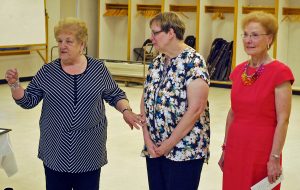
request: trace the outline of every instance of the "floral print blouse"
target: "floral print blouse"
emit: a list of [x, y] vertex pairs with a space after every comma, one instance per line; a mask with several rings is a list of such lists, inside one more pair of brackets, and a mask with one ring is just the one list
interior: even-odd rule
[[[158, 145], [165, 140], [170, 137], [172, 132], [175, 128], [187, 110], [188, 105], [187, 96], [187, 87], [191, 81], [200, 78], [209, 84], [210, 82], [206, 64], [202, 56], [193, 49], [188, 46], [183, 52], [176, 57], [171, 59], [168, 65], [164, 64], [166, 58], [164, 54], [158, 55], [149, 66], [148, 73], [144, 86], [144, 102], [147, 121], [147, 125], [149, 133], [153, 142]], [[208, 103], [205, 110], [199, 117], [199, 118], [195, 123], [193, 128], [171, 151], [166, 157], [167, 158], [174, 161], [183, 161], [197, 159], [204, 159], [207, 163], [209, 156], [210, 128], [209, 108]], [[145, 145], [141, 155], [150, 157]]]

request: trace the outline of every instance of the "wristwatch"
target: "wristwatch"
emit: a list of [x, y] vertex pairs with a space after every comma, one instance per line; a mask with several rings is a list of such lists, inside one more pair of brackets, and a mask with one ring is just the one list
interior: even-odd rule
[[125, 111], [129, 110], [127, 111], [132, 111], [132, 109], [130, 108], [125, 108], [121, 111], [122, 115]]

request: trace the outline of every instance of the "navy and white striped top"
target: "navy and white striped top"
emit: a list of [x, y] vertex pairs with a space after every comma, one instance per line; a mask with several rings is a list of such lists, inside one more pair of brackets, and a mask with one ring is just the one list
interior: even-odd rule
[[107, 139], [107, 121], [105, 111], [104, 100], [114, 107], [118, 101], [122, 99], [127, 99], [125, 93], [118, 86], [111, 76], [104, 63], [91, 57], [87, 57], [87, 68], [82, 74], [76, 75], [71, 75], [64, 72], [59, 59], [43, 66], [26, 88], [24, 97], [19, 100], [15, 100], [17, 104], [26, 109], [34, 108], [42, 99], [43, 101], [41, 115], [39, 123], [40, 127], [40, 136], [38, 157], [42, 160], [46, 166], [53, 170], [61, 172], [77, 173], [91, 171], [98, 169], [107, 163], [106, 141]]

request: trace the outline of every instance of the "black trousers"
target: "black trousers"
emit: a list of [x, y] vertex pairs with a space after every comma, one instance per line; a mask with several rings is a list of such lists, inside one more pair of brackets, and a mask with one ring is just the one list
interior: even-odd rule
[[59, 172], [52, 170], [46, 166], [44, 165], [45, 170], [46, 182], [46, 190], [95, 190], [99, 190], [100, 175], [101, 169], [89, 172], [79, 173], [73, 173]]
[[147, 169], [148, 177], [149, 189], [152, 190], [197, 190], [200, 182], [200, 178], [203, 165], [204, 161], [203, 159], [192, 160], [188, 161], [178, 161], [180, 162], [170, 160], [163, 157], [157, 158], [146, 158]]

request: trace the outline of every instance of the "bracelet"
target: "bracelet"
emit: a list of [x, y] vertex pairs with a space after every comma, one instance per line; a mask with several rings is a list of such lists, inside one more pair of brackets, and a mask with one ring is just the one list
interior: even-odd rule
[[224, 150], [225, 152], [226, 145], [227, 144], [223, 144], [221, 147], [223, 152]]
[[280, 155], [276, 154], [271, 154], [272, 157], [276, 159], [280, 159]]
[[16, 82], [12, 84], [8, 84], [11, 89], [11, 90], [15, 90], [19, 88], [20, 87], [20, 83], [18, 79]]
[[121, 112], [123, 115], [125, 111], [132, 111], [132, 109], [130, 108], [126, 108], [122, 110]]

